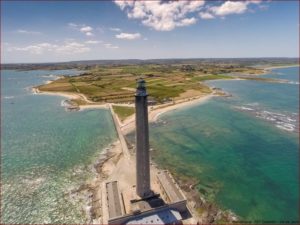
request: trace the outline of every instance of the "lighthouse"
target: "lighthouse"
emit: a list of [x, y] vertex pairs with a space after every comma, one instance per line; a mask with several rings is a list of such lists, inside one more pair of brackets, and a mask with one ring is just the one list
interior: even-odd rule
[[136, 122], [136, 192], [139, 197], [143, 199], [144, 198], [150, 197], [153, 193], [150, 186], [150, 169], [149, 146], [149, 138], [148, 115], [148, 108], [147, 99], [148, 95], [146, 91], [146, 82], [142, 79], [138, 79], [137, 83], [137, 87], [135, 96]]

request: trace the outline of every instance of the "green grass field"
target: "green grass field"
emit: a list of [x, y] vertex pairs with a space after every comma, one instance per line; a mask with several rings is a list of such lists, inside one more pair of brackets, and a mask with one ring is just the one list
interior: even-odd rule
[[125, 120], [125, 119], [135, 113], [135, 109], [134, 107], [118, 106], [114, 105], [113, 108], [114, 111], [118, 116], [121, 121]]
[[107, 66], [97, 66], [78, 76], [66, 77], [56, 80], [51, 83], [39, 86], [39, 90], [44, 91], [80, 93], [84, 94], [88, 99], [98, 103], [132, 103], [134, 100], [134, 93], [136, 85], [136, 80], [142, 76], [147, 82], [147, 89], [150, 96], [160, 103], [173, 100], [189, 90], [195, 90], [202, 93], [210, 93], [211, 91], [203, 81], [218, 79], [227, 79], [231, 78], [228, 74], [236, 73], [247, 74], [257, 74], [262, 73], [262, 70], [249, 67], [234, 65], [185, 65], [179, 64], [167, 65], [149, 64], [147, 65], [127, 65], [119, 66], [115, 65]]

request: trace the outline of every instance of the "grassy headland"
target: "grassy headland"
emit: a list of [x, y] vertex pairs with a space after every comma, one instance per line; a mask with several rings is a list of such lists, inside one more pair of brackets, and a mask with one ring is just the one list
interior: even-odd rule
[[[176, 100], [182, 98], [190, 98], [196, 96], [205, 95], [211, 93], [211, 89], [203, 82], [208, 80], [221, 79], [228, 79], [237, 78], [237, 76], [230, 76], [233, 74], [255, 75], [262, 74], [265, 70], [241, 65], [225, 64], [171, 64], [167, 65], [153, 64], [148, 64], [144, 65], [111, 65], [95, 66], [86, 71], [82, 74], [78, 76], [68, 77], [63, 77], [47, 84], [41, 85], [36, 88], [43, 92], [61, 92], [68, 93], [83, 94], [89, 101], [99, 103], [132, 103], [134, 100], [133, 96], [135, 89], [136, 79], [143, 76], [147, 82], [147, 88], [151, 104], [159, 104]], [[77, 102], [81, 105], [85, 102]]]

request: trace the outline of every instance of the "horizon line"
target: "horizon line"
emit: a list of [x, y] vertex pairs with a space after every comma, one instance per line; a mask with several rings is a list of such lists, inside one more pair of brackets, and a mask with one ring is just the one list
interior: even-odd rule
[[296, 56], [292, 57], [293, 56], [274, 56], [270, 57], [270, 56], [265, 57], [261, 56], [263, 57], [200, 57], [198, 58], [194, 57], [188, 58], [190, 57], [176, 58], [156, 58], [140, 59], [136, 58], [118, 59], [93, 59], [81, 60], [61, 61], [57, 61], [33, 62], [10, 62], [2, 63], [1, 61], [0, 65], [15, 64], [53, 64], [58, 63], [56, 64], [63, 63], [70, 63], [79, 62], [98, 61], [128, 61], [133, 60], [142, 61], [161, 60], [186, 60], [193, 59], [191, 60], [202, 59], [296, 59], [300, 60], [300, 58]]

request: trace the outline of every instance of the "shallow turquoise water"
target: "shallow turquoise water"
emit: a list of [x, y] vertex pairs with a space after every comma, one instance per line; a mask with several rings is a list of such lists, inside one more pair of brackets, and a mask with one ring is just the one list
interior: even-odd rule
[[[294, 83], [290, 84], [286, 83], [270, 83], [254, 81], [244, 80], [238, 80], [234, 81], [230, 80], [219, 80], [215, 81], [211, 81], [207, 82], [210, 86], [220, 87], [224, 90], [232, 94], [234, 96], [229, 101], [239, 104], [259, 104], [266, 109], [276, 111], [283, 112], [298, 113], [299, 105], [299, 84]], [[299, 67], [292, 67], [290, 68], [285, 68], [273, 70], [274, 72], [270, 74], [262, 76], [262, 77], [283, 79], [293, 81], [299, 81]]]
[[42, 95], [32, 95], [30, 87], [44, 82], [48, 79], [54, 79], [48, 74], [76, 74], [76, 71], [32, 71], [28, 72], [2, 71], [1, 77], [2, 85], [1, 102], [2, 118], [2, 150], [1, 154], [2, 166], [2, 223], [9, 223], [86, 223], [85, 217], [79, 202], [72, 201], [67, 194], [71, 189], [77, 188], [93, 176], [92, 165], [103, 148], [116, 139], [116, 135], [111, 116], [109, 110], [88, 110], [77, 112], [66, 112], [61, 105], [62, 97]]
[[264, 75], [264, 77], [275, 78], [282, 79], [286, 79], [291, 81], [295, 81], [299, 82], [299, 67], [290, 67], [286, 68], [280, 68], [272, 70], [273, 71], [269, 74]]
[[[231, 209], [244, 220], [260, 223], [268, 221], [279, 223], [283, 221], [298, 221], [299, 203], [299, 134], [295, 131], [288, 131], [279, 126], [278, 122], [295, 124], [299, 122], [292, 120], [299, 115], [299, 85], [289, 84], [266, 83], [254, 81], [214, 81], [208, 83], [233, 94], [233, 98], [215, 98], [203, 104], [175, 111], [162, 115], [159, 122], [152, 125], [150, 130], [151, 144], [154, 149], [152, 155], [157, 163], [179, 175], [184, 175], [199, 181], [199, 191], [203, 185], [212, 189], [211, 193], [203, 192], [207, 198], [216, 202], [224, 209]], [[298, 79], [298, 68], [279, 69], [281, 76], [287, 75], [283, 79]], [[280, 118], [292, 118], [291, 121], [280, 122]], [[265, 111], [269, 112], [267, 117], [259, 116]], [[243, 110], [242, 106], [252, 109], [250, 110]], [[269, 117], [279, 119], [273, 121]]]
[[[278, 127], [276, 123], [256, 114], [267, 111], [272, 113], [267, 115], [278, 119], [277, 113], [281, 113], [292, 120], [284, 123], [297, 124], [297, 121], [292, 121], [299, 113], [298, 93], [300, 85], [265, 83], [250, 81], [214, 81], [209, 84], [220, 88], [233, 94], [233, 98], [216, 98], [204, 104], [176, 111], [163, 115], [158, 123], [151, 126], [151, 144], [154, 149], [153, 156], [159, 164], [179, 174], [188, 176], [200, 182], [199, 191], [202, 184], [213, 187], [213, 194], [206, 196], [226, 209], [231, 209], [244, 219], [262, 221], [271, 220], [278, 222], [284, 220], [293, 221], [298, 220], [299, 160], [299, 133], [287, 131]], [[88, 110], [80, 112], [65, 112], [59, 103], [65, 98], [52, 96], [33, 95], [28, 88], [49, 79], [48, 74], [73, 74], [77, 71], [34, 71], [26, 72], [4, 71], [1, 78], [2, 84], [1, 102], [2, 118], [2, 219], [2, 223], [86, 223], [80, 202], [73, 202], [65, 193], [85, 182], [93, 176], [91, 165], [103, 147], [117, 139], [109, 111], [103, 110]], [[267, 75], [297, 81], [297, 68], [279, 69], [280, 73]], [[253, 109], [252, 111], [242, 110], [241, 106]]]

